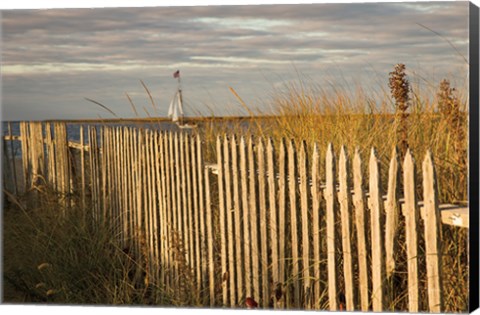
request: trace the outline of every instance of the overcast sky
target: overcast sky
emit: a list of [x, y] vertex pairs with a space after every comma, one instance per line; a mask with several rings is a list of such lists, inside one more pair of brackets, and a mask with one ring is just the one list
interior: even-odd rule
[[[335, 84], [344, 89], [360, 83], [367, 90], [388, 89], [388, 73], [396, 63], [406, 63], [409, 73], [434, 84], [446, 76], [456, 85], [464, 85], [468, 77], [468, 67], [460, 55], [468, 59], [468, 2], [352, 3], [329, 3], [281, 5], [166, 7], [71, 9], [29, 10], [2, 10], [2, 120], [110, 118], [115, 116], [84, 98], [93, 99], [107, 106], [120, 117], [136, 117], [125, 94], [131, 95], [140, 116], [164, 116], [177, 86], [172, 74], [180, 68], [187, 115], [232, 115], [247, 114], [229, 90], [232, 86], [251, 108], [267, 113], [271, 111], [269, 103], [275, 88], [280, 88], [286, 83], [302, 80], [318, 85]], [[154, 111], [140, 80], [151, 90], [156, 106]], [[417, 24], [421, 23], [447, 39], [457, 48], [458, 53], [444, 39]]]

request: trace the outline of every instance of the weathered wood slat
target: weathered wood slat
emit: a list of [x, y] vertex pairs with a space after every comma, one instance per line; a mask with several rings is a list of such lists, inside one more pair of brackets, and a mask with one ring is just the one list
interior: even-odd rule
[[328, 277], [328, 291], [329, 309], [333, 311], [337, 310], [337, 273], [336, 269], [337, 264], [336, 259], [336, 231], [335, 224], [336, 220], [335, 215], [335, 201], [336, 197], [335, 180], [335, 157], [332, 144], [329, 144], [327, 149], [326, 160], [326, 185], [324, 194], [326, 202], [326, 219], [327, 255]]
[[229, 301], [228, 292], [228, 279], [229, 279], [227, 267], [227, 243], [226, 214], [227, 210], [225, 204], [224, 171], [224, 155], [222, 141], [218, 136], [216, 142], [218, 173], [218, 181], [219, 203], [220, 234], [221, 256], [222, 291], [223, 306], [227, 306]]
[[403, 167], [404, 193], [405, 202], [402, 209], [402, 212], [405, 217], [406, 245], [407, 252], [408, 288], [408, 299], [409, 311], [414, 313], [419, 311], [419, 290], [418, 251], [418, 226], [419, 214], [415, 191], [416, 184], [415, 175], [415, 163], [410, 150], [406, 151]]
[[321, 283], [321, 272], [320, 268], [321, 256], [321, 222], [320, 205], [321, 199], [320, 180], [319, 157], [318, 145], [315, 143], [313, 148], [311, 168], [311, 177], [312, 183], [311, 187], [312, 209], [312, 226], [313, 260], [313, 277], [314, 281], [313, 288], [313, 306], [316, 310], [320, 309]]
[[281, 297], [278, 304], [279, 308], [284, 308], [286, 305], [285, 281], [286, 281], [286, 258], [287, 253], [286, 242], [286, 213], [287, 201], [286, 197], [287, 175], [287, 156], [285, 142], [283, 138], [279, 145], [279, 166], [278, 191], [277, 195], [278, 201], [278, 253], [279, 257], [278, 268], [278, 278], [279, 284], [277, 288], [278, 292]]
[[398, 184], [399, 175], [398, 160], [398, 154], [396, 148], [392, 151], [392, 157], [390, 161], [388, 181], [388, 186], [387, 199], [385, 205], [385, 211], [386, 215], [385, 222], [385, 250], [386, 272], [387, 277], [391, 276], [395, 269], [395, 254], [397, 241], [395, 243], [398, 223]]
[[260, 259], [259, 250], [258, 223], [257, 193], [256, 186], [257, 181], [255, 172], [256, 168], [253, 140], [251, 136], [248, 140], [247, 149], [249, 168], [249, 192], [250, 218], [251, 240], [252, 277], [251, 280], [253, 283], [253, 298], [257, 300], [261, 297], [260, 284]]
[[244, 264], [244, 270], [245, 274], [244, 278], [245, 286], [245, 297], [251, 297], [252, 293], [252, 276], [251, 272], [252, 268], [251, 259], [251, 251], [250, 228], [250, 215], [249, 206], [248, 175], [246, 145], [243, 135], [240, 139], [239, 149], [240, 159], [240, 174], [242, 202], [243, 220], [243, 231], [244, 257], [245, 255]]
[[239, 188], [239, 170], [237, 146], [237, 140], [235, 136], [232, 136], [230, 146], [231, 155], [232, 173], [233, 199], [234, 220], [235, 238], [235, 249], [236, 269], [235, 269], [237, 285], [236, 289], [237, 293], [237, 299], [238, 303], [246, 298], [243, 293], [243, 259], [244, 261], [242, 246], [243, 233], [242, 228], [242, 207]]
[[[279, 262], [278, 249], [278, 227], [276, 195], [276, 181], [275, 176], [276, 172], [275, 165], [275, 151], [272, 139], [270, 137], [267, 142], [267, 170], [268, 192], [268, 198], [269, 202], [268, 205], [270, 236], [269, 241], [271, 252], [271, 268], [272, 288], [276, 291], [281, 289], [281, 285], [279, 282], [279, 270], [278, 266]], [[278, 293], [276, 292], [274, 297], [275, 301], [273, 307], [278, 308], [277, 297]]]
[[430, 312], [438, 313], [443, 312], [443, 296], [442, 273], [441, 226], [441, 222], [439, 210], [437, 184], [435, 169], [431, 152], [428, 150], [422, 165], [423, 183], [424, 211], [422, 215], [424, 220], [426, 261], [428, 293], [428, 303]]
[[340, 207], [342, 231], [342, 243], [343, 259], [345, 290], [346, 311], [353, 311], [355, 308], [354, 294], [355, 294], [354, 288], [353, 261], [352, 255], [351, 232], [352, 232], [351, 223], [352, 218], [351, 211], [351, 201], [352, 199], [350, 191], [351, 186], [349, 177], [350, 169], [348, 160], [349, 158], [345, 147], [342, 145], [339, 160], [339, 191], [338, 196]]
[[205, 183], [205, 197], [206, 219], [207, 236], [208, 256], [209, 282], [209, 293], [210, 307], [215, 306], [215, 290], [216, 286], [215, 279], [215, 272], [214, 249], [214, 244], [215, 242], [213, 230], [213, 212], [211, 203], [210, 190], [210, 175], [208, 169], [205, 169], [204, 173]]
[[232, 198], [231, 161], [231, 153], [229, 149], [229, 140], [225, 134], [223, 143], [224, 157], [224, 167], [225, 187], [224, 185], [226, 200], [226, 218], [227, 222], [228, 262], [229, 289], [230, 301], [230, 306], [233, 307], [237, 305], [236, 292], [236, 278], [235, 267], [236, 263], [235, 250], [235, 231], [233, 223], [233, 202]]
[[288, 186], [288, 190], [290, 209], [290, 223], [291, 235], [292, 273], [291, 275], [293, 283], [293, 307], [297, 308], [300, 307], [300, 281], [299, 252], [298, 226], [297, 217], [298, 219], [297, 206], [297, 181], [296, 183], [297, 175], [296, 166], [297, 164], [294, 144], [291, 139], [288, 144], [288, 177], [289, 181]]
[[260, 235], [261, 267], [262, 291], [262, 304], [264, 308], [269, 308], [270, 288], [268, 268], [269, 264], [268, 255], [268, 242], [267, 223], [268, 225], [267, 216], [267, 205], [266, 186], [265, 173], [266, 169], [265, 164], [265, 147], [262, 138], [259, 137], [257, 146], [258, 178], [259, 213]]
[[372, 308], [374, 312], [382, 311], [384, 306], [384, 279], [385, 275], [384, 254], [384, 247], [379, 245], [383, 244], [383, 224], [382, 219], [383, 207], [380, 172], [380, 165], [375, 151], [372, 147], [369, 164], [369, 173], [370, 171], [369, 183], [370, 203], [371, 221], [372, 263]]
[[353, 174], [354, 192], [353, 199], [355, 210], [355, 221], [357, 240], [357, 250], [359, 270], [359, 282], [360, 304], [362, 312], [368, 311], [369, 307], [369, 294], [368, 296], [369, 281], [367, 265], [367, 252], [366, 229], [365, 202], [365, 195], [363, 189], [362, 162], [358, 147], [356, 147], [353, 163]]
[[309, 211], [310, 207], [308, 195], [308, 188], [309, 180], [307, 172], [308, 168], [308, 160], [306, 148], [306, 143], [302, 142], [299, 149], [298, 169], [299, 179], [300, 179], [299, 186], [301, 217], [302, 255], [303, 285], [303, 304], [306, 309], [311, 309], [311, 288], [310, 255], [310, 245], [309, 236], [310, 236], [309, 229], [310, 222]]

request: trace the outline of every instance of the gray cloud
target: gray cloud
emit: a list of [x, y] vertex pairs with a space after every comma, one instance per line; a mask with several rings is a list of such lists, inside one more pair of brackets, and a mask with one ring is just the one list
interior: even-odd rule
[[377, 89], [379, 84], [386, 84], [386, 78], [393, 65], [398, 62], [406, 63], [409, 70], [435, 80], [447, 75], [460, 82], [467, 75], [467, 68], [462, 59], [445, 40], [417, 24], [421, 23], [453, 42], [463, 56], [468, 57], [468, 2], [430, 2], [425, 3], [397, 3], [225, 6], [45, 10], [6, 10], [2, 12], [3, 98], [2, 112], [4, 119], [34, 119], [109, 116], [94, 105], [85, 101], [84, 97], [92, 98], [110, 106], [122, 116], [132, 116], [132, 111], [123, 93], [130, 92], [135, 100], [148, 108], [148, 99], [138, 79], [147, 82], [157, 100], [160, 114], [164, 115], [176, 84], [171, 75], [177, 68], [181, 69], [186, 96], [197, 110], [206, 113], [214, 109], [216, 115], [241, 113], [227, 86], [235, 87], [243, 97], [260, 108], [269, 108], [260, 102], [272, 91], [272, 87], [285, 82], [299, 80], [297, 71], [316, 82], [348, 79], [355, 81], [369, 72], [380, 80], [362, 80], [367, 89]]

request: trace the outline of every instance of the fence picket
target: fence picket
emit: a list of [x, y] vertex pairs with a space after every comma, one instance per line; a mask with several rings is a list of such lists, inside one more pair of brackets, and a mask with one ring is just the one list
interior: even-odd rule
[[224, 155], [222, 142], [220, 138], [221, 137], [217, 137], [216, 144], [217, 155], [218, 177], [219, 205], [220, 229], [221, 260], [222, 288], [223, 307], [228, 304], [228, 283], [229, 285], [228, 278], [229, 279], [227, 267], [227, 241], [226, 218], [226, 214], [227, 210], [225, 204], [225, 200], [224, 175]]
[[342, 231], [342, 243], [343, 259], [345, 290], [346, 311], [353, 311], [355, 307], [354, 297], [353, 266], [351, 236], [351, 221], [352, 217], [351, 212], [351, 199], [352, 199], [350, 191], [351, 187], [350, 181], [348, 175], [350, 171], [348, 159], [349, 159], [348, 154], [345, 147], [342, 145], [339, 160], [339, 191], [338, 196], [340, 208]]
[[253, 298], [258, 300], [261, 296], [260, 287], [260, 266], [258, 229], [257, 210], [256, 184], [255, 163], [254, 146], [252, 137], [248, 138], [247, 150], [249, 166], [249, 176], [250, 214], [251, 242], [251, 248], [252, 270], [252, 276], [251, 280], [253, 283]]
[[279, 255], [278, 270], [279, 275], [278, 278], [279, 284], [277, 288], [277, 295], [280, 296], [279, 308], [284, 308], [286, 305], [285, 283], [286, 279], [286, 254], [287, 250], [286, 245], [286, 209], [287, 199], [286, 192], [287, 174], [286, 151], [285, 141], [283, 138], [279, 145], [279, 168], [278, 191], [277, 195], [278, 201], [278, 257]]
[[422, 165], [423, 177], [423, 188], [424, 206], [422, 216], [424, 220], [426, 261], [429, 310], [430, 312], [439, 313], [443, 311], [442, 273], [441, 262], [442, 253], [440, 239], [441, 241], [441, 223], [438, 202], [437, 182], [433, 160], [431, 151], [427, 151], [425, 158]]
[[330, 143], [327, 148], [326, 161], [326, 185], [324, 194], [326, 202], [326, 221], [327, 253], [328, 275], [328, 291], [329, 309], [333, 311], [337, 310], [337, 273], [336, 269], [337, 264], [336, 259], [336, 230], [335, 225], [336, 221], [335, 214], [335, 201], [336, 197], [335, 176], [335, 157], [332, 144]]
[[386, 272], [387, 279], [391, 276], [395, 269], [395, 262], [394, 253], [396, 249], [396, 244], [395, 240], [397, 232], [398, 220], [398, 180], [399, 176], [398, 163], [398, 151], [394, 148], [390, 162], [388, 177], [388, 184], [387, 199], [385, 205], [385, 211], [386, 215], [385, 222], [385, 250]]
[[272, 139], [268, 137], [267, 146], [267, 170], [268, 192], [268, 198], [269, 202], [268, 205], [269, 220], [270, 236], [269, 241], [271, 252], [271, 265], [272, 287], [275, 291], [273, 307], [278, 308], [278, 295], [276, 291], [281, 290], [279, 286], [278, 249], [278, 235], [277, 231], [278, 227], [277, 219], [277, 215], [275, 175], [275, 151]]
[[320, 277], [321, 277], [320, 269], [321, 255], [321, 225], [320, 202], [321, 198], [319, 164], [319, 153], [317, 144], [315, 142], [313, 149], [312, 157], [311, 174], [312, 186], [311, 184], [312, 207], [312, 222], [313, 226], [312, 230], [313, 246], [313, 277], [314, 281], [313, 288], [313, 305], [314, 309], [320, 309], [321, 283]]
[[404, 196], [405, 202], [403, 206], [402, 212], [405, 217], [406, 245], [407, 253], [408, 283], [408, 294], [409, 312], [415, 313], [419, 311], [419, 289], [418, 282], [419, 278], [418, 263], [418, 224], [419, 214], [415, 191], [416, 184], [415, 175], [415, 163], [412, 154], [408, 148], [405, 156], [403, 169], [404, 187]]
[[310, 237], [309, 228], [310, 221], [309, 212], [309, 202], [307, 185], [309, 185], [309, 180], [307, 172], [308, 168], [308, 160], [306, 148], [306, 143], [303, 141], [300, 145], [298, 159], [299, 189], [300, 196], [301, 218], [301, 231], [302, 239], [301, 243], [302, 253], [303, 286], [303, 303], [306, 309], [311, 309], [311, 284], [310, 261], [310, 246], [309, 235]]
[[369, 204], [371, 216], [372, 268], [372, 308], [374, 312], [382, 311], [384, 306], [384, 261], [384, 253], [383, 246], [379, 246], [379, 244], [383, 244], [383, 237], [382, 232], [383, 228], [382, 219], [383, 205], [380, 174], [380, 168], [375, 149], [372, 148], [370, 157], [369, 166], [370, 175], [369, 182], [369, 188], [370, 200]]
[[233, 226], [235, 230], [235, 251], [236, 269], [235, 269], [237, 285], [236, 292], [237, 290], [237, 301], [238, 303], [245, 298], [244, 294], [243, 285], [243, 266], [242, 268], [244, 257], [243, 259], [242, 242], [242, 220], [241, 222], [242, 214], [242, 206], [240, 197], [239, 184], [239, 169], [238, 164], [237, 141], [235, 136], [232, 136], [230, 146], [231, 156], [232, 174], [233, 198], [234, 222]]
[[288, 146], [288, 186], [290, 210], [290, 218], [291, 240], [292, 264], [291, 271], [292, 269], [293, 293], [293, 306], [297, 308], [300, 306], [300, 286], [299, 253], [298, 226], [297, 220], [298, 216], [297, 209], [297, 164], [294, 144], [292, 139], [290, 140]]
[[359, 271], [359, 283], [360, 301], [361, 311], [368, 311], [369, 307], [369, 294], [368, 296], [369, 281], [367, 265], [367, 248], [365, 224], [366, 224], [365, 209], [365, 194], [363, 190], [362, 162], [358, 146], [355, 151], [353, 162], [353, 172], [354, 192], [353, 199], [355, 210], [355, 223], [357, 235], [357, 247]]
[[244, 267], [245, 275], [244, 279], [245, 285], [245, 297], [250, 297], [252, 294], [252, 277], [251, 272], [252, 268], [251, 259], [251, 251], [250, 228], [250, 220], [249, 201], [248, 197], [249, 193], [248, 188], [248, 175], [246, 145], [243, 135], [240, 139], [239, 149], [240, 157], [240, 170], [241, 192], [242, 196], [243, 226], [244, 235], [243, 239], [244, 243]]
[[235, 262], [235, 230], [233, 224], [233, 209], [232, 192], [231, 169], [231, 153], [229, 149], [229, 140], [225, 134], [223, 143], [224, 155], [224, 166], [225, 186], [224, 186], [226, 197], [226, 217], [227, 223], [228, 263], [228, 268], [227, 268], [229, 277], [230, 297], [230, 306], [235, 307], [237, 302], [236, 297], [236, 285]]

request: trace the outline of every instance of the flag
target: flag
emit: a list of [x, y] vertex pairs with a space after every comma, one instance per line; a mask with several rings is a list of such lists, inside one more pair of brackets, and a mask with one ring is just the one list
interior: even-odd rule
[[180, 76], [180, 72], [178, 69], [175, 73], [174, 71], [173, 77], [175, 78], [179, 78]]

